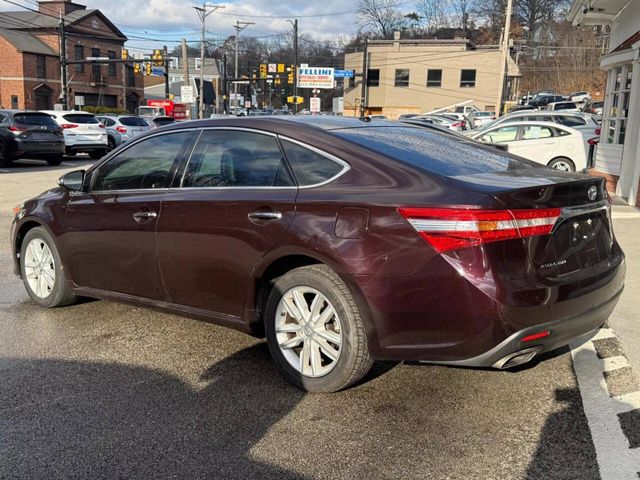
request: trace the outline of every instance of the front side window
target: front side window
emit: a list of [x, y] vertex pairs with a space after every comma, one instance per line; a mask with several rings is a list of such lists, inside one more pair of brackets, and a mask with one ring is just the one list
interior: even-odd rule
[[410, 79], [410, 73], [409, 69], [396, 69], [395, 72], [395, 84], [394, 82], [395, 87], [408, 87]]
[[426, 87], [441, 87], [442, 79], [442, 69], [429, 69], [427, 72], [427, 78]]
[[518, 126], [505, 126], [492, 131], [482, 136], [482, 141], [492, 143], [503, 143], [517, 140]]
[[286, 155], [290, 163], [297, 181], [300, 186], [316, 185], [322, 183], [331, 179], [340, 173], [345, 167], [345, 166], [310, 149], [286, 140], [282, 140], [282, 145]]
[[461, 72], [460, 88], [468, 88], [475, 87], [476, 79], [476, 70], [470, 70], [462, 69]]
[[170, 174], [173, 164], [179, 157], [186, 143], [192, 135], [192, 132], [177, 132], [147, 138], [133, 145], [110, 159], [98, 169], [91, 179], [91, 191], [131, 190], [164, 188], [168, 186]]
[[584, 118], [576, 116], [560, 115], [556, 117], [557, 124], [558, 123], [569, 127], [582, 126], [588, 124]]
[[367, 72], [367, 86], [370, 87], [375, 87], [379, 86], [380, 76], [380, 70], [378, 69], [369, 69]]
[[278, 143], [274, 136], [242, 131], [214, 130], [205, 130], [200, 137], [185, 171], [182, 187], [269, 187], [292, 186], [293, 182]]
[[532, 140], [553, 137], [553, 132], [551, 128], [547, 127], [531, 125], [523, 125], [523, 131], [522, 140]]

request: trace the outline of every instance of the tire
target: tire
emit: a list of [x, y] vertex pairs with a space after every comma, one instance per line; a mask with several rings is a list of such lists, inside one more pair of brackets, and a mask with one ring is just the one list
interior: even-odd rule
[[105, 151], [109, 152], [115, 149], [116, 147], [116, 143], [114, 138], [110, 136], [108, 138], [107, 150]]
[[[265, 310], [265, 330], [269, 349], [276, 365], [290, 382], [302, 389], [311, 392], [334, 392], [346, 388], [362, 379], [369, 371], [373, 363], [369, 353], [363, 320], [355, 300], [347, 286], [334, 271], [323, 265], [313, 265], [294, 269], [276, 280], [268, 297]], [[307, 316], [301, 323], [289, 311], [300, 312], [293, 297], [293, 291], [305, 304], [309, 315], [314, 298], [318, 299], [317, 319], [326, 314], [325, 320], [310, 328], [308, 322], [314, 318]], [[303, 363], [299, 360], [304, 351], [308, 361]], [[282, 348], [281, 343], [289, 343], [288, 347]], [[334, 314], [330, 314], [330, 306]]]
[[[43, 227], [35, 227], [27, 232], [21, 246], [20, 259], [20, 270], [26, 290], [33, 302], [42, 307], [47, 308], [61, 307], [72, 303], [77, 299], [70, 286], [61, 262], [60, 257], [52, 237]], [[43, 269], [39, 272], [34, 255], [45, 253]], [[48, 249], [50, 255], [47, 255], [46, 249]], [[47, 256], [52, 262], [47, 262]], [[53, 279], [50, 278], [53, 273]]]
[[68, 149], [65, 150], [65, 155], [69, 157], [72, 157], [76, 155], [76, 152], [72, 150]]
[[551, 168], [563, 171], [570, 172], [575, 172], [576, 170], [575, 165], [571, 159], [564, 157], [558, 157], [549, 162], [547, 166]]
[[51, 157], [46, 160], [46, 161], [49, 166], [58, 166], [62, 163], [63, 159], [64, 158], [60, 155], [61, 156]]
[[96, 160], [101, 158], [105, 155], [107, 150], [105, 149], [106, 150], [101, 150], [91, 151], [89, 154], [91, 159], [92, 159]]
[[10, 159], [8, 155], [6, 145], [2, 142], [0, 140], [0, 167], [3, 167], [9, 165], [10, 161]]

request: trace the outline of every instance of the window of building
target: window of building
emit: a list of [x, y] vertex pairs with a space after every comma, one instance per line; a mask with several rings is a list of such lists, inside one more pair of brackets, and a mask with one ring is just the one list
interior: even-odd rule
[[356, 84], [356, 80], [355, 77], [351, 77], [347, 80], [349, 80], [348, 85], [349, 88], [355, 88]]
[[[117, 64], [113, 63], [109, 63], [108, 66], [108, 75], [112, 77], [116, 77], [116, 70]], [[116, 52], [111, 50], [110, 49], [107, 53], [108, 58], [112, 59], [116, 59]]]
[[127, 86], [135, 86], [135, 76], [134, 67], [130, 65], [126, 65], [126, 70]]
[[379, 86], [380, 74], [380, 70], [378, 69], [368, 69], [367, 74], [367, 86], [370, 87], [375, 87]]
[[475, 87], [476, 79], [476, 70], [472, 70], [462, 69], [461, 72], [460, 88], [468, 88]]
[[11, 95], [11, 108], [14, 109], [18, 109], [18, 104], [19, 100], [17, 95]]
[[[75, 60], [84, 60], [84, 47], [81, 45], [75, 45], [74, 48], [74, 56]], [[82, 73], [85, 71], [84, 64], [76, 64], [75, 67], [75, 71], [78, 73]]]
[[[102, 81], [101, 80], [101, 65], [99, 64], [92, 64], [92, 69], [93, 81], [98, 82]], [[91, 56], [94, 57], [99, 57], [101, 56], [99, 48], [92, 48], [91, 51]]]
[[625, 138], [631, 90], [632, 64], [627, 64], [609, 70], [605, 103], [605, 117], [603, 123], [603, 143], [620, 145], [624, 143]]
[[427, 72], [427, 78], [426, 87], [441, 87], [442, 79], [442, 69], [428, 69]]
[[408, 87], [409, 85], [410, 73], [410, 69], [395, 69], [395, 80], [394, 87]]
[[43, 55], [37, 55], [36, 60], [36, 76], [39, 78], [46, 78], [46, 57]]

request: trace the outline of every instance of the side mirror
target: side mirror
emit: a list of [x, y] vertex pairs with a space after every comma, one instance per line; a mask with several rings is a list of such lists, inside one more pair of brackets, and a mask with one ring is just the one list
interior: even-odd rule
[[82, 190], [85, 174], [85, 170], [78, 170], [67, 173], [58, 179], [58, 185], [59, 185], [71, 191], [78, 191]]

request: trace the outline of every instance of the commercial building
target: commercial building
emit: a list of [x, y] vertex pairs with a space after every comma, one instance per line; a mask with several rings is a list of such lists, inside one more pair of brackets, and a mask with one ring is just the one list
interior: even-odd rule
[[574, 0], [567, 18], [575, 25], [608, 25], [610, 29], [609, 50], [601, 59], [600, 65], [607, 73], [601, 137], [595, 155], [595, 164], [591, 173], [606, 177], [608, 189], [632, 205], [640, 206], [640, 156], [638, 152], [640, 139], [640, 0]]
[[[82, 60], [88, 57], [107, 57], [115, 59], [121, 58], [126, 36], [98, 10], [66, 0], [41, 1], [37, 2], [37, 11], [26, 10], [3, 12], [0, 17], [0, 106], [6, 108], [29, 109], [53, 109], [61, 95], [61, 70], [59, 58], [59, 25], [61, 16], [65, 23], [67, 59], [72, 60]], [[144, 94], [142, 78], [134, 74], [133, 67], [122, 64], [76, 64], [68, 66], [69, 108], [76, 106], [75, 98], [81, 97], [85, 106], [102, 106], [129, 110], [133, 112], [141, 102]]]
[[[439, 108], [471, 100], [479, 109], [495, 111], [500, 88], [503, 56], [502, 50], [496, 46], [476, 46], [467, 39], [442, 40], [424, 39], [401, 40], [397, 31], [395, 40], [373, 40], [368, 43], [368, 66], [365, 105], [367, 114], [384, 114], [391, 118], [404, 113], [423, 113]], [[356, 115], [359, 111], [362, 77], [357, 77], [345, 86], [344, 103], [344, 115]], [[517, 93], [520, 73], [516, 64], [508, 56], [508, 71], [507, 90], [502, 98], [514, 100]], [[363, 68], [363, 52], [345, 54], [345, 69], [355, 70], [360, 75]]]

